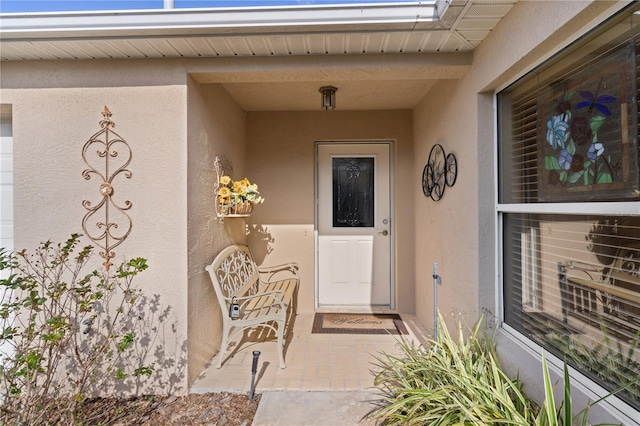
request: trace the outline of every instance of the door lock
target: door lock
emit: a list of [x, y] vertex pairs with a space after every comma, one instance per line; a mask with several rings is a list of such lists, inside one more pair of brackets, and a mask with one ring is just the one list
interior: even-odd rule
[[384, 230], [380, 232], [377, 233], [384, 236], [386, 236], [390, 233], [386, 230]]

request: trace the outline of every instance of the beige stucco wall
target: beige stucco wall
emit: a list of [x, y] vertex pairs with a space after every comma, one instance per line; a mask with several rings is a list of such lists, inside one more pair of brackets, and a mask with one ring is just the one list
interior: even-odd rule
[[393, 141], [395, 209], [394, 214], [396, 238], [396, 307], [400, 312], [414, 313], [413, 245], [414, 241], [412, 195], [412, 144], [413, 140], [411, 111], [406, 110], [384, 111], [249, 112], [247, 124], [247, 170], [251, 171], [250, 180], [259, 183], [261, 190], [267, 201], [254, 210], [250, 222], [268, 228], [276, 224], [280, 233], [287, 226], [291, 226], [285, 238], [272, 238], [263, 235], [263, 251], [265, 239], [272, 239], [267, 243], [272, 254], [265, 256], [265, 263], [272, 263], [271, 258], [276, 255], [282, 260], [298, 261], [300, 265], [301, 285], [299, 296], [299, 312], [312, 312], [314, 305], [314, 238], [312, 233], [314, 225], [314, 141], [361, 141], [376, 140]]
[[[11, 84], [20, 79], [48, 81], [54, 89], [2, 89], [2, 102], [13, 106], [14, 167], [15, 249], [32, 249], [44, 240], [65, 241], [72, 232], [82, 233], [82, 219], [86, 212], [82, 204], [85, 199], [96, 205], [101, 199], [98, 189], [102, 181], [94, 175], [90, 180], [83, 179], [82, 172], [87, 168], [81, 156], [82, 146], [100, 127], [101, 113], [105, 105], [111, 110], [116, 132], [131, 144], [132, 160], [128, 168], [132, 174], [131, 180], [121, 174], [113, 181], [114, 199], [121, 205], [128, 199], [133, 207], [128, 211], [133, 223], [130, 235], [115, 251], [114, 265], [132, 257], [146, 257], [150, 268], [133, 281], [155, 302], [156, 310], [151, 309], [151, 299], [147, 305], [147, 320], [155, 326], [144, 348], [149, 363], [155, 363], [157, 372], [149, 382], [151, 387], [170, 393], [185, 392], [187, 388], [186, 371], [186, 352], [182, 349], [187, 340], [186, 311], [187, 246], [186, 225], [187, 206], [186, 177], [186, 108], [187, 94], [185, 85], [141, 86], [128, 86], [125, 79], [111, 87], [92, 87], [103, 75], [86, 75], [76, 81], [77, 87], [56, 87], [72, 85], [70, 80], [61, 85], [45, 63], [39, 71], [24, 68], [8, 75], [3, 65], [3, 83]], [[100, 267], [101, 259], [95, 254], [91, 267]], [[95, 168], [102, 171], [105, 163], [95, 163]], [[160, 366], [164, 365], [174, 365], [174, 372]], [[117, 215], [112, 208], [111, 218]], [[121, 148], [119, 156], [126, 154]], [[91, 243], [85, 237], [83, 243]]]
[[245, 152], [246, 114], [219, 84], [199, 84], [190, 79], [188, 83], [188, 167], [187, 177], [188, 199], [188, 221], [187, 225], [188, 243], [188, 328], [189, 337], [188, 350], [188, 382], [192, 382], [219, 348], [222, 332], [221, 312], [208, 274], [204, 269], [224, 247], [232, 243], [246, 243], [243, 219], [230, 219], [220, 222], [216, 216], [214, 206], [214, 186], [217, 179], [214, 164], [216, 156], [224, 157], [232, 163], [235, 177], [243, 173]]
[[468, 322], [473, 322], [485, 308], [496, 314], [495, 268], [494, 177], [495, 117], [491, 91], [507, 84], [530, 69], [540, 61], [558, 51], [578, 34], [622, 6], [624, 2], [553, 1], [553, 19], [549, 19], [548, 2], [519, 2], [474, 52], [473, 66], [461, 80], [440, 81], [414, 110], [414, 174], [412, 181], [417, 182], [433, 145], [440, 142], [446, 153], [453, 152], [458, 159], [458, 178], [454, 187], [447, 189], [442, 200], [436, 203], [424, 197], [418, 187], [414, 188], [415, 203], [416, 255], [415, 270], [417, 315], [423, 323], [433, 327], [433, 302], [432, 263], [437, 261], [442, 283], [438, 290], [438, 307], [453, 326], [453, 314], [464, 314]]
[[433, 263], [437, 263], [438, 273], [443, 279], [438, 289], [438, 307], [443, 315], [463, 313], [474, 319], [478, 311], [477, 273], [478, 257], [478, 215], [476, 165], [477, 150], [472, 142], [476, 139], [475, 106], [469, 93], [472, 88], [467, 81], [463, 82], [450, 81], [442, 82], [431, 91], [426, 101], [421, 103], [414, 111], [414, 181], [418, 183], [424, 167], [427, 162], [431, 147], [437, 143], [441, 144], [446, 154], [452, 153], [457, 157], [458, 174], [455, 186], [446, 188], [443, 197], [437, 202], [424, 196], [420, 187], [416, 186], [415, 193], [416, 216], [414, 225], [416, 230], [416, 260], [415, 265], [417, 314], [423, 324], [433, 327]]

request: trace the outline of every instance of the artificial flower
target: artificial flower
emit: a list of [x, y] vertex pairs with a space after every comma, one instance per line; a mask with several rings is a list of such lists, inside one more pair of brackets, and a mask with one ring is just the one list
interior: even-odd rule
[[563, 149], [565, 148], [565, 136], [570, 126], [562, 119], [566, 116], [570, 116], [570, 114], [568, 113], [563, 115], [553, 116], [547, 123], [548, 130], [547, 131], [546, 139], [551, 145], [554, 150], [559, 146]]
[[570, 170], [573, 159], [572, 155], [565, 149], [562, 149], [560, 153], [558, 160], [558, 162], [560, 166], [563, 170]]
[[218, 202], [225, 212], [231, 211], [236, 207], [246, 203], [253, 204], [263, 203], [264, 199], [259, 193], [257, 184], [251, 184], [247, 178], [238, 181], [234, 181], [228, 176], [222, 176], [219, 181], [220, 183], [217, 193]]
[[587, 155], [590, 160], [594, 161], [600, 156], [604, 153], [604, 148], [603, 144], [598, 142], [591, 145], [588, 151]]

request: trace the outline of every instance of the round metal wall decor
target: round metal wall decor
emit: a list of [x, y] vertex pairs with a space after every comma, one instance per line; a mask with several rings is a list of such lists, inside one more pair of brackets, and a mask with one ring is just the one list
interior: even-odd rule
[[452, 187], [457, 179], [457, 159], [453, 153], [446, 154], [443, 148], [440, 144], [436, 144], [432, 148], [428, 157], [428, 161], [423, 170], [422, 181], [422, 186], [424, 195], [431, 198], [435, 201], [439, 201], [443, 196], [447, 186]]
[[422, 180], [422, 184], [423, 194], [427, 197], [431, 197], [433, 171], [429, 163], [427, 163], [423, 170]]
[[445, 171], [445, 179], [447, 186], [451, 187], [455, 184], [457, 177], [457, 159], [453, 153], [449, 153], [446, 157]]

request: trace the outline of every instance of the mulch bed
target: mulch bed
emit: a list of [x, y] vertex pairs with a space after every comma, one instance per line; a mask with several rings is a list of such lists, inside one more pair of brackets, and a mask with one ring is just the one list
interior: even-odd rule
[[[124, 426], [135, 425], [161, 426], [218, 425], [251, 425], [258, 407], [262, 395], [256, 394], [252, 400], [248, 400], [248, 394], [236, 394], [224, 392], [218, 393], [192, 394], [183, 397], [169, 396], [147, 396], [127, 399], [109, 398], [97, 398], [85, 402], [78, 417], [79, 424]], [[48, 421], [42, 424], [60, 425], [68, 423], [68, 418], [58, 411], [50, 414]]]

